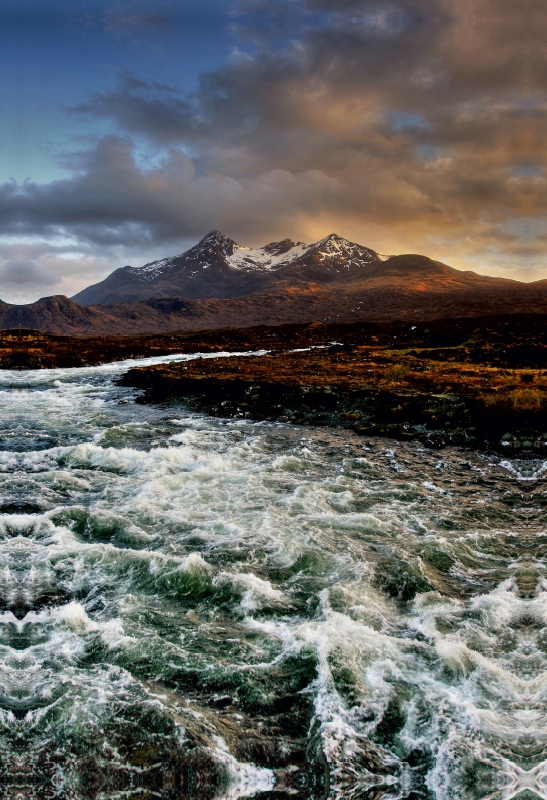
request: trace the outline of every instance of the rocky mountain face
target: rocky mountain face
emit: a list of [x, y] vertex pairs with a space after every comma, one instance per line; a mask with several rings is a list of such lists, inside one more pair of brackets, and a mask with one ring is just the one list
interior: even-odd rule
[[332, 234], [314, 245], [307, 245], [287, 239], [269, 244], [262, 248], [243, 247], [217, 231], [212, 231], [195, 246], [181, 255], [150, 263], [138, 268], [127, 266], [118, 269], [103, 281], [86, 288], [72, 298], [83, 305], [113, 305], [121, 302], [180, 296], [192, 299], [243, 297], [250, 294], [272, 290], [281, 283], [295, 285], [305, 281], [323, 284], [343, 282], [360, 277], [369, 269], [380, 262], [380, 257], [372, 250]]

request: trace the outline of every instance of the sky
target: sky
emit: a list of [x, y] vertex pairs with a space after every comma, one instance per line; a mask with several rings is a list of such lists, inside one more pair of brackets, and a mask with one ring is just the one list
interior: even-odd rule
[[0, 299], [21, 304], [54, 294], [72, 295], [127, 263], [136, 266], [183, 251], [215, 228], [245, 245], [258, 246], [287, 237], [311, 243], [333, 232], [388, 255], [416, 251], [462, 269], [524, 281], [547, 278], [546, 132], [547, 16], [541, 0], [121, 0], [1, 0], [0, 17]]

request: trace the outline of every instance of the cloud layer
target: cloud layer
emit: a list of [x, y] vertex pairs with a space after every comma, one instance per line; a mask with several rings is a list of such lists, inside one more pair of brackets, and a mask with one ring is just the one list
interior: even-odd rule
[[[81, 274], [82, 287], [129, 259], [141, 264], [151, 253], [160, 258], [216, 227], [250, 245], [288, 236], [311, 240], [334, 230], [384, 252], [420, 251], [459, 266], [515, 277], [543, 277], [546, 230], [546, 25], [543, 7], [537, 0], [290, 0], [241, 3], [232, 19], [241, 47], [222, 68], [201, 76], [197, 91], [182, 97], [176, 88], [125, 73], [115, 88], [95, 95], [72, 109], [71, 114], [107, 120], [113, 131], [89, 150], [67, 158], [71, 176], [45, 185], [8, 183], [0, 187], [0, 232], [12, 240], [44, 240], [44, 258], [51, 258], [52, 241], [60, 259], [80, 253], [93, 274]], [[0, 274], [0, 288], [6, 285], [8, 271]]]

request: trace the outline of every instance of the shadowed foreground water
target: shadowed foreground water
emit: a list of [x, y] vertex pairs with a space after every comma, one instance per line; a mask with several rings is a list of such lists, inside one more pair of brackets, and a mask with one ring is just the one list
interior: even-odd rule
[[350, 432], [201, 417], [177, 405], [154, 407], [134, 405], [134, 393], [113, 383], [126, 367], [119, 364], [96, 368], [0, 374], [0, 601], [0, 798], [123, 798], [269, 798], [500, 800], [547, 798], [547, 607], [544, 463], [512, 461], [458, 450], [430, 451], [419, 444], [363, 439]]

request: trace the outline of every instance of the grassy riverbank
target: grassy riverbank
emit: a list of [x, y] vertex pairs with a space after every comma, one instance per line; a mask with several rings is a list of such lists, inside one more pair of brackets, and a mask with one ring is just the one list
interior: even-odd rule
[[121, 382], [146, 390], [142, 400], [155, 402], [172, 398], [183, 399], [192, 408], [216, 415], [265, 419], [302, 424], [344, 426], [368, 436], [377, 435], [420, 440], [433, 447], [451, 444], [493, 448], [525, 454], [542, 453], [547, 449], [547, 424], [543, 420], [547, 401], [547, 349], [538, 337], [528, 343], [539, 320], [529, 318], [527, 330], [523, 320], [492, 324], [483, 322], [458, 329], [458, 321], [420, 331], [415, 328], [378, 328], [375, 333], [349, 326], [338, 342], [303, 352], [275, 352], [259, 357], [247, 356], [136, 368], [128, 372]]

